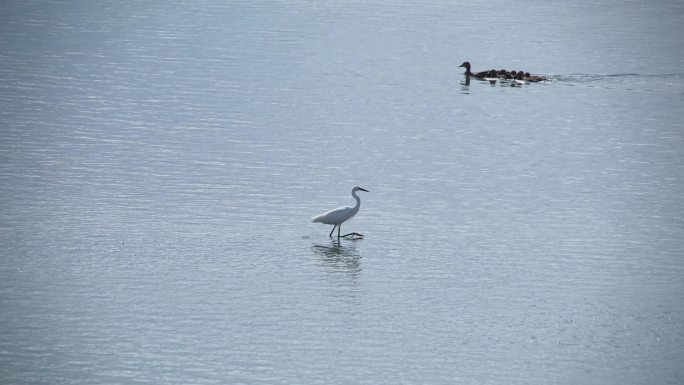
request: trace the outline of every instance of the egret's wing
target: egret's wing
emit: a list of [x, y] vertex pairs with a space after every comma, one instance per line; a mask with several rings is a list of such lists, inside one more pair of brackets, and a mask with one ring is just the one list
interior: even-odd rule
[[343, 222], [350, 217], [353, 211], [352, 207], [339, 207], [312, 218], [312, 222], [320, 222], [326, 224], [338, 224]]

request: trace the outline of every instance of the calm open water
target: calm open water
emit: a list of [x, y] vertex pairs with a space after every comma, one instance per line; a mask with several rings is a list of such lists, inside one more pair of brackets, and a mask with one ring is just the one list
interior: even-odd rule
[[[502, 2], [404, 1], [202, 1], [184, 2], [2, 1], [0, 10], [0, 384], [680, 384], [684, 382], [684, 14], [681, 1]], [[336, 243], [327, 238], [331, 227], [309, 222], [312, 216], [349, 202], [353, 185], [365, 186], [360, 213], [342, 229], [364, 233], [366, 239]], [[466, 86], [459, 64], [467, 59], [475, 70], [494, 68], [520, 69], [551, 76], [551, 82], [514, 87], [475, 81]]]

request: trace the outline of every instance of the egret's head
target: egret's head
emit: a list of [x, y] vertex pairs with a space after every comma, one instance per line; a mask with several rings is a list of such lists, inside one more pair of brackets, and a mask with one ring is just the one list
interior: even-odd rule
[[369, 192], [369, 191], [361, 187], [357, 186], [352, 189], [352, 193], [357, 192], [355, 191], [360, 191]]

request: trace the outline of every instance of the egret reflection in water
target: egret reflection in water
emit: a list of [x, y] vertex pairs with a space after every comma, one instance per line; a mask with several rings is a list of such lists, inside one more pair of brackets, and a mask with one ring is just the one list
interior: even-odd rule
[[338, 271], [343, 271], [355, 274], [361, 272], [361, 257], [354, 242], [342, 244], [336, 241], [333, 241], [328, 244], [316, 244], [312, 245], [312, 249], [316, 255], [320, 257], [323, 263], [322, 265], [331, 270]]

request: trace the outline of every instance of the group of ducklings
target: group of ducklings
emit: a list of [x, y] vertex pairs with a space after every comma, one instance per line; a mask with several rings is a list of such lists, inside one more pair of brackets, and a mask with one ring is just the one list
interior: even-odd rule
[[470, 63], [466, 61], [458, 67], [465, 67], [466, 70], [465, 75], [481, 79], [485, 79], [493, 83], [498, 79], [505, 80], [511, 80], [531, 82], [539, 82], [547, 80], [549, 79], [542, 76], [532, 75], [528, 72], [512, 70], [508, 71], [504, 69], [498, 70], [492, 69], [492, 70], [476, 72], [476, 73], [471, 72], [471, 67]]

